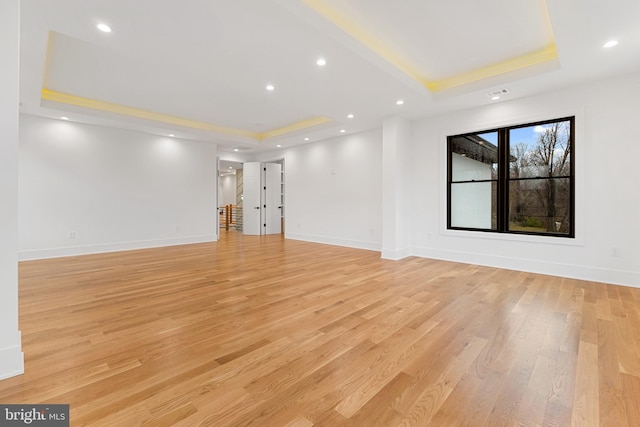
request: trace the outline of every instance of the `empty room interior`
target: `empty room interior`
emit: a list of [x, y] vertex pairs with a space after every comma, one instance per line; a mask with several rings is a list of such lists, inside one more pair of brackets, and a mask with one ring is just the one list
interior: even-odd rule
[[640, 92], [640, 1], [628, 0], [605, 2], [567, 0], [480, 1], [288, 0], [3, 0], [0, 4], [0, 370], [0, 405], [68, 405], [70, 425], [111, 426], [514, 426], [640, 426], [640, 198], [638, 186]]

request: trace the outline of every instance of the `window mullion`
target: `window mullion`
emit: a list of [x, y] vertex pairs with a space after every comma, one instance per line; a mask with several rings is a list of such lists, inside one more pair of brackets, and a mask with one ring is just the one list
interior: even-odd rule
[[507, 128], [499, 129], [498, 136], [498, 173], [497, 222], [497, 227], [499, 232], [504, 232], [508, 231], [508, 189], [509, 167], [509, 133]]

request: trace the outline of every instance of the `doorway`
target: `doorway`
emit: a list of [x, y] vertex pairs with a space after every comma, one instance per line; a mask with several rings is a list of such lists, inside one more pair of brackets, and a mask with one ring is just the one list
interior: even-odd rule
[[268, 162], [244, 162], [243, 167], [243, 234], [250, 235], [279, 234], [284, 232], [284, 159]]
[[219, 229], [225, 230], [238, 231], [248, 235], [284, 234], [285, 197], [284, 184], [284, 158], [270, 161], [256, 162], [238, 162], [223, 160], [219, 160], [218, 169], [218, 217]]
[[242, 192], [243, 164], [240, 162], [218, 159], [217, 195], [218, 217], [218, 230], [242, 231]]

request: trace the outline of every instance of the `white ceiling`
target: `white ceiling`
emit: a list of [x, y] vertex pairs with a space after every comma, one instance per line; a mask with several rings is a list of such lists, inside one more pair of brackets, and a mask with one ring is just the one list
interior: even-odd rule
[[[461, 0], [453, 1], [401, 0], [187, 0], [22, 0], [21, 112], [55, 118], [66, 116], [73, 121], [128, 128], [163, 135], [216, 142], [222, 151], [238, 148], [245, 152], [264, 151], [337, 136], [378, 127], [384, 118], [397, 115], [412, 119], [522, 97], [576, 83], [640, 70], [640, 2], [636, 0], [518, 0]], [[498, 101], [490, 101], [487, 93], [505, 88], [510, 91]], [[113, 31], [106, 34], [95, 29], [98, 23], [107, 23]], [[612, 38], [621, 42], [609, 50], [601, 46]], [[327, 59], [324, 68], [315, 64], [319, 57]], [[264, 89], [268, 83], [276, 87], [271, 92]]]

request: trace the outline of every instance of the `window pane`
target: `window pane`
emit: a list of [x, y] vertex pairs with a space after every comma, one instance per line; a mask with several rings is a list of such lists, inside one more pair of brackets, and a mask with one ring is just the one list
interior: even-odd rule
[[465, 183], [451, 184], [451, 210], [450, 215], [452, 227], [456, 227], [482, 229], [496, 229], [496, 216], [497, 182], [482, 182], [480, 183]]
[[570, 178], [554, 178], [550, 179], [509, 180], [509, 231], [519, 231], [540, 233], [569, 234], [570, 230]]
[[448, 150], [448, 228], [473, 229], [506, 233], [524, 233], [570, 237], [575, 237], [573, 187], [573, 139], [572, 130], [576, 118], [570, 117], [522, 125], [518, 125], [482, 132], [449, 136], [447, 140]]
[[570, 176], [571, 155], [570, 150], [570, 121], [552, 123], [518, 128], [509, 130], [510, 170], [510, 178], [521, 178], [563, 176]]
[[469, 135], [455, 136], [450, 138], [450, 145], [452, 161], [452, 181], [464, 181], [497, 179], [497, 132], [489, 132]]

